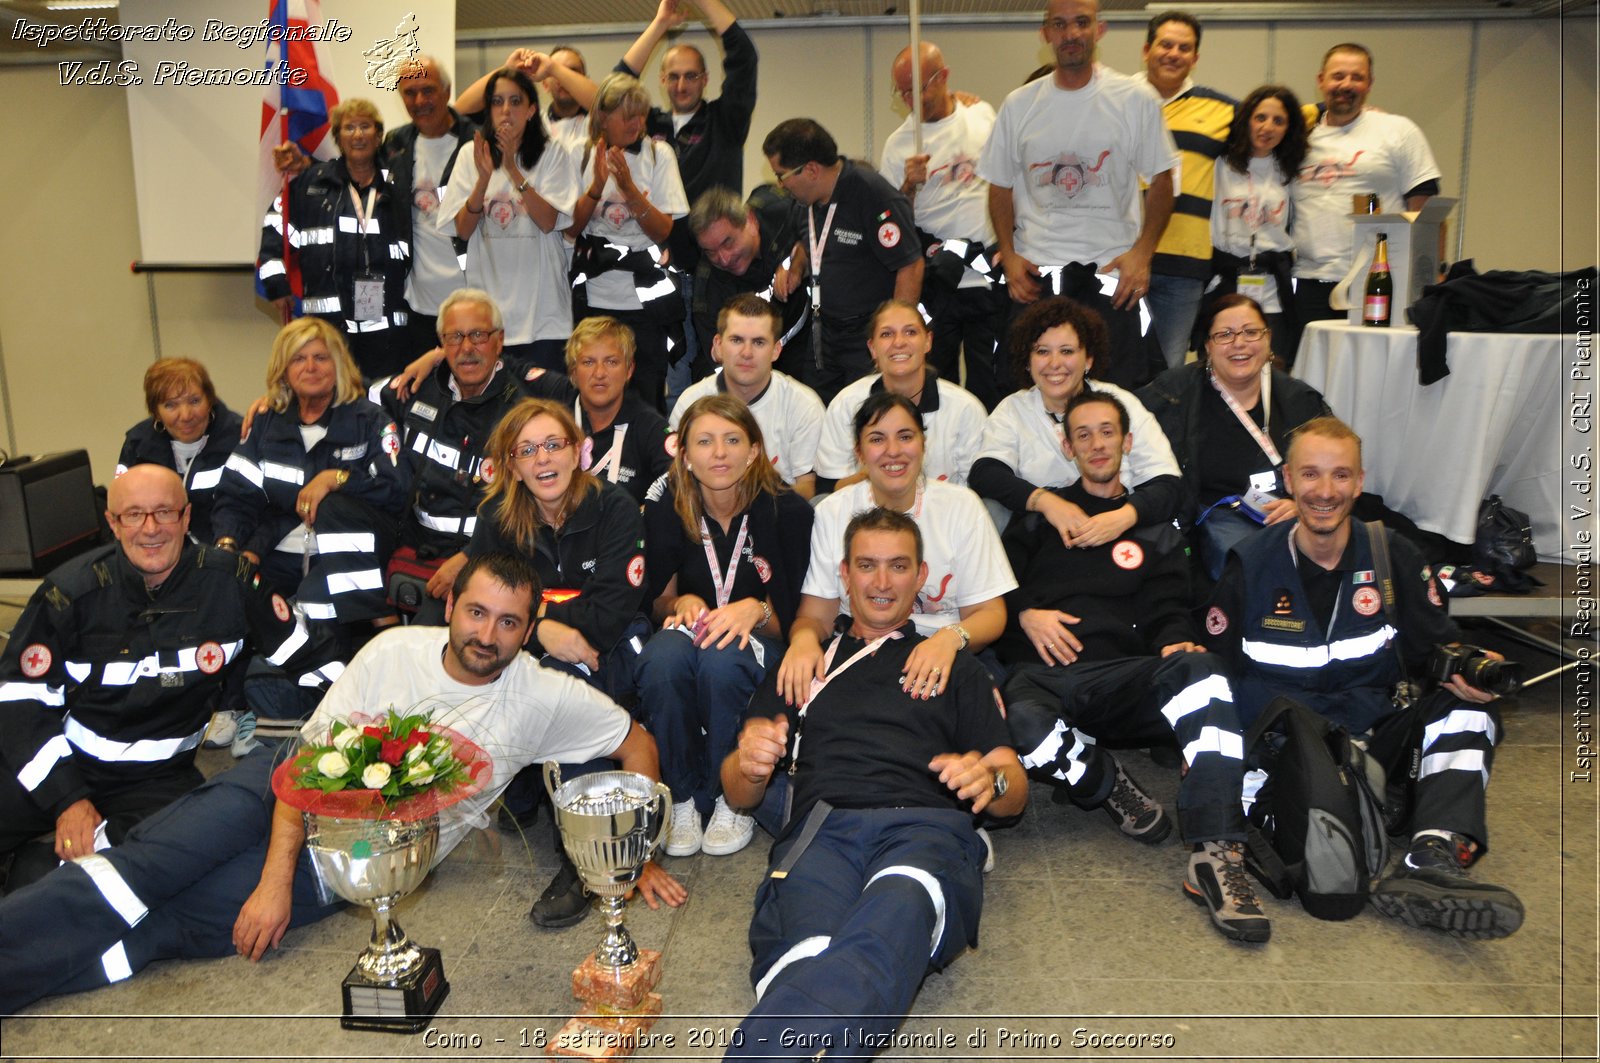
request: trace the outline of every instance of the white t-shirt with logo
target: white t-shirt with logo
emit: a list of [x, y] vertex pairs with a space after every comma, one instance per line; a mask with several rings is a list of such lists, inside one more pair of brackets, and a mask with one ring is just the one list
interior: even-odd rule
[[[951, 116], [922, 126], [922, 153], [928, 154], [927, 180], [917, 190], [912, 202], [918, 228], [942, 239], [976, 240], [993, 247], [995, 237], [988, 211], [988, 184], [977, 176], [977, 161], [989, 139], [996, 118], [994, 110], [987, 102], [970, 106], [957, 102]], [[880, 171], [892, 186], [899, 188], [904, 184], [906, 160], [916, 152], [913, 125], [910, 115], [886, 140], [880, 163]], [[968, 266], [960, 287], [988, 286], [989, 280]]]
[[[973, 462], [976, 458], [986, 416], [983, 404], [963, 388], [942, 379], [937, 379], [939, 409], [923, 412], [925, 433], [924, 474], [930, 479], [965, 485]], [[854, 418], [881, 376], [875, 373], [854, 381], [839, 392], [827, 408], [816, 453], [815, 470], [819, 476], [837, 481], [859, 469], [855, 453]], [[931, 380], [925, 387], [935, 386]]]
[[436, 316], [444, 299], [465, 282], [450, 235], [439, 229], [439, 209], [445, 190], [439, 181], [458, 145], [461, 153], [456, 156], [456, 168], [463, 166], [473, 170], [473, 146], [471, 140], [462, 145], [451, 132], [435, 138], [418, 135], [413, 152], [412, 203], [412, 261], [407, 280], [406, 297], [410, 308], [417, 313]]
[[[813, 389], [774, 369], [767, 387], [749, 407], [762, 432], [767, 453], [784, 481], [792, 485], [799, 477], [812, 472], [824, 415], [824, 406]], [[669, 426], [676, 433], [683, 414], [695, 400], [718, 393], [718, 381], [723, 370], [719, 367], [714, 374], [695, 382], [681, 394], [669, 417]]]
[[993, 184], [1011, 189], [1016, 223], [1015, 251], [1040, 267], [1057, 267], [1073, 262], [1105, 264], [1134, 245], [1142, 222], [1140, 179], [1174, 169], [1178, 163], [1176, 146], [1164, 123], [1160, 104], [1141, 83], [1103, 67], [1097, 67], [1089, 84], [1078, 91], [1062, 89], [1047, 75], [1012, 92], [1004, 102], [978, 165], [978, 176]]
[[[1038, 487], [1060, 487], [1076, 482], [1081, 474], [1062, 446], [1063, 433], [1047, 409], [1037, 386], [1009, 395], [998, 404], [985, 423], [978, 458], [990, 458], [1004, 463], [1020, 478]], [[1134, 394], [1115, 385], [1098, 380], [1091, 383], [1092, 390], [1116, 397], [1127, 411], [1133, 438], [1132, 451], [1123, 459], [1120, 477], [1125, 487], [1132, 488], [1161, 475], [1177, 476], [1182, 474], [1167, 438], [1155, 419]]]
[[[939, 481], [927, 481], [922, 492], [920, 513], [911, 511], [923, 539], [923, 555], [929, 571], [911, 617], [919, 633], [925, 636], [959, 621], [961, 608], [995, 599], [1018, 587], [996, 528], [980, 498], [970, 489]], [[843, 535], [852, 516], [875, 506], [869, 482], [861, 481], [831, 494], [817, 504], [812, 532], [810, 562], [801, 592], [820, 598], [838, 600], [842, 613], [850, 613], [848, 592], [838, 573], [844, 550]]]
[[[625, 153], [631, 175], [640, 191], [647, 194], [650, 204], [673, 219], [684, 217], [689, 208], [674, 152], [668, 144], [645, 137], [637, 153]], [[618, 189], [615, 176], [610, 175], [584, 234], [636, 250], [656, 247], [658, 255], [665, 252], [665, 241], [658, 245], [646, 235]], [[632, 274], [619, 270], [610, 270], [588, 280], [588, 304], [593, 309], [637, 310], [642, 308]], [[592, 185], [594, 151], [586, 146], [582, 174], [583, 195]]]

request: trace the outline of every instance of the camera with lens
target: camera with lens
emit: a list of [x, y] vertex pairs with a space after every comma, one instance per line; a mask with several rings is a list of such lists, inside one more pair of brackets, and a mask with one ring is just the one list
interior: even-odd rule
[[1461, 675], [1467, 684], [1500, 696], [1514, 695], [1523, 683], [1522, 665], [1515, 662], [1498, 660], [1488, 656], [1484, 648], [1466, 644], [1455, 646], [1436, 645], [1429, 660], [1428, 671], [1429, 677], [1440, 683], [1448, 682], [1454, 675]]

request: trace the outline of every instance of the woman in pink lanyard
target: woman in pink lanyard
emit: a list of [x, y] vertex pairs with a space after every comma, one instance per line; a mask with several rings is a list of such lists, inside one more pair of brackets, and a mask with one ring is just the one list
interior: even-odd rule
[[674, 804], [666, 852], [673, 857], [701, 851], [724, 856], [744, 849], [753, 835], [754, 819], [731, 809], [720, 794], [719, 765], [736, 744], [742, 711], [768, 670], [780, 661], [807, 567], [813, 515], [811, 506], [782, 482], [765, 450], [760, 428], [746, 405], [733, 395], [713, 394], [693, 402], [681, 418], [678, 449], [659, 495], [645, 502], [646, 569], [659, 630], [647, 644], [635, 670], [641, 716], [658, 742], [663, 781], [672, 789]]
[[1280, 472], [1290, 433], [1306, 421], [1331, 412], [1319, 391], [1272, 367], [1271, 332], [1260, 307], [1252, 298], [1235, 293], [1221, 296], [1202, 310], [1198, 323], [1205, 338], [1205, 359], [1166, 371], [1139, 392], [1139, 398], [1162, 426], [1182, 471], [1187, 496], [1185, 512], [1194, 516], [1202, 563], [1211, 579], [1218, 578], [1230, 547], [1261, 526], [1294, 517], [1294, 505], [1282, 489]]

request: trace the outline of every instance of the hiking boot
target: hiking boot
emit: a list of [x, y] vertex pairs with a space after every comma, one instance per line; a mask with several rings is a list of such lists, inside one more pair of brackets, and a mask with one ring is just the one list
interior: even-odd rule
[[700, 815], [693, 799], [673, 804], [665, 849], [666, 855], [674, 857], [688, 856], [700, 851], [703, 837]]
[[[733, 810], [727, 803], [724, 797], [719, 796], [716, 801], [711, 818], [702, 835], [701, 851], [714, 856], [730, 855], [739, 852], [749, 844], [753, 837], [754, 817]], [[692, 810], [694, 803], [688, 802]]]
[[202, 742], [202, 747], [206, 749], [230, 748], [237, 733], [240, 712], [236, 710], [223, 710], [213, 714]]
[[1183, 887], [1183, 893], [1197, 904], [1208, 908], [1211, 920], [1220, 933], [1233, 940], [1264, 943], [1270, 939], [1271, 925], [1250, 882], [1245, 866], [1243, 841], [1205, 841], [1192, 853]]
[[575, 925], [588, 916], [591, 904], [575, 866], [564, 857], [561, 868], [531, 909], [530, 917], [537, 926], [547, 929], [560, 929]]
[[1515, 932], [1523, 922], [1524, 906], [1513, 892], [1497, 885], [1471, 881], [1464, 867], [1470, 849], [1465, 839], [1454, 835], [1449, 839], [1435, 835], [1417, 836], [1393, 873], [1379, 882], [1370, 900], [1378, 910], [1411, 926], [1438, 930], [1461, 938], [1485, 940], [1505, 937]]
[[255, 711], [247, 710], [238, 714], [235, 725], [235, 732], [229, 744], [232, 757], [241, 759], [262, 744], [255, 737], [257, 726], [257, 717]]
[[1116, 759], [1107, 754], [1115, 771], [1114, 782], [1110, 794], [1100, 805], [1124, 835], [1142, 843], [1155, 844], [1165, 839], [1171, 831], [1171, 821], [1160, 804], [1147, 795]]

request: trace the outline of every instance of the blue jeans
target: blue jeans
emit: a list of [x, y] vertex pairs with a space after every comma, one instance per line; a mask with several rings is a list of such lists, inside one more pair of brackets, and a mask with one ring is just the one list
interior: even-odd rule
[[1190, 348], [1190, 340], [1198, 313], [1205, 284], [1204, 279], [1152, 273], [1149, 290], [1145, 297], [1151, 316], [1151, 330], [1168, 368], [1182, 365]]
[[672, 790], [674, 803], [692, 799], [702, 814], [708, 813], [719, 790], [721, 761], [735, 748], [744, 710], [767, 670], [781, 659], [781, 644], [755, 635], [744, 650], [735, 643], [723, 649], [696, 647], [685, 630], [665, 629], [653, 635], [634, 666], [641, 714], [657, 743], [663, 780]]

